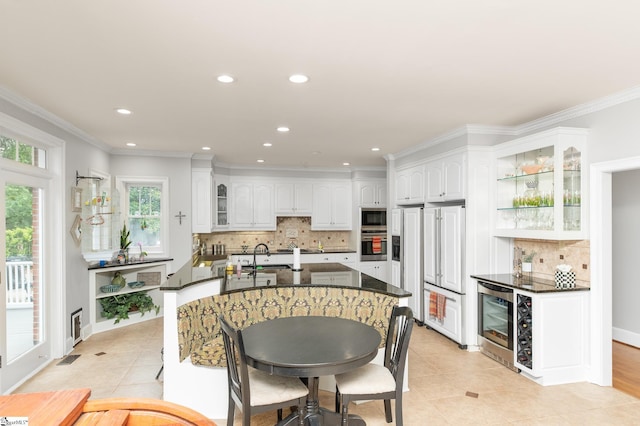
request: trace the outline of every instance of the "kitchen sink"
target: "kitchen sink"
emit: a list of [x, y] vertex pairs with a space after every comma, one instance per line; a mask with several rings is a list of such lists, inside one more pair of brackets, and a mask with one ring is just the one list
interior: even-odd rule
[[[302, 249], [301, 247], [300, 252], [303, 253], [316, 253], [320, 252], [318, 250], [310, 249]], [[277, 249], [277, 252], [280, 253], [293, 253], [293, 249]]]

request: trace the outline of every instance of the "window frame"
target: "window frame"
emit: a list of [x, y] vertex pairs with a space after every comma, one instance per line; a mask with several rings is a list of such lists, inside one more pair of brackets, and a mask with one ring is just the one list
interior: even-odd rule
[[[160, 186], [161, 197], [160, 220], [160, 246], [154, 247], [143, 247], [149, 256], [161, 257], [165, 256], [169, 251], [169, 181], [168, 177], [138, 176], [116, 176], [115, 181], [115, 185], [120, 197], [120, 225], [125, 222], [129, 227], [129, 186], [132, 185], [142, 186], [147, 185]], [[136, 242], [132, 241], [131, 254], [136, 255]]]

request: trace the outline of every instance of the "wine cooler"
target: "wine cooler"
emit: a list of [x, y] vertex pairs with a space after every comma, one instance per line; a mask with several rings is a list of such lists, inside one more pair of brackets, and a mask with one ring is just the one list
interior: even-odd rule
[[513, 322], [514, 314], [513, 289], [500, 286], [490, 283], [478, 281], [478, 339], [481, 352], [512, 369], [518, 371], [514, 364], [514, 353]]

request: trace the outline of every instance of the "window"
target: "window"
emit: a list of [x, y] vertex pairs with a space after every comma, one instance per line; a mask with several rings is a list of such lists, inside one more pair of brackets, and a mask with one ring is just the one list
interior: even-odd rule
[[168, 197], [168, 182], [167, 178], [116, 177], [116, 185], [121, 195], [122, 201], [121, 209], [122, 213], [122, 223], [126, 223], [130, 233], [131, 245], [129, 251], [131, 256], [137, 256], [142, 251], [156, 255], [166, 253], [168, 245], [167, 219]]
[[46, 168], [45, 157], [46, 152], [45, 150], [22, 142], [17, 140], [0, 134], [0, 157], [11, 160], [41, 168]]

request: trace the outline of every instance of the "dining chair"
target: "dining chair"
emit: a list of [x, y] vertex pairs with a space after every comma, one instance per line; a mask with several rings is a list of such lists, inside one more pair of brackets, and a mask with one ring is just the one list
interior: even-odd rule
[[234, 422], [234, 414], [236, 405], [242, 412], [242, 426], [249, 426], [251, 415], [259, 413], [278, 409], [278, 420], [281, 420], [282, 408], [297, 406], [300, 413], [299, 420], [300, 426], [304, 424], [304, 412], [308, 387], [298, 378], [273, 375], [256, 369], [248, 365], [241, 330], [235, 329], [224, 318], [219, 317], [222, 332], [227, 364], [229, 395], [227, 425], [232, 426]]
[[401, 426], [403, 422], [402, 411], [402, 400], [404, 373], [408, 347], [414, 321], [411, 308], [394, 306], [390, 319], [385, 348], [384, 365], [370, 363], [351, 371], [335, 375], [336, 385], [336, 412], [342, 412], [342, 426], [348, 425], [348, 405], [350, 401], [380, 399], [384, 400], [385, 414], [387, 423], [392, 422], [392, 417], [390, 400], [395, 398], [396, 425]]

